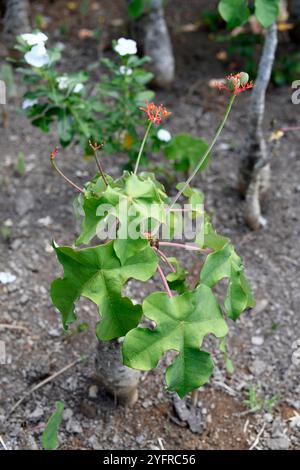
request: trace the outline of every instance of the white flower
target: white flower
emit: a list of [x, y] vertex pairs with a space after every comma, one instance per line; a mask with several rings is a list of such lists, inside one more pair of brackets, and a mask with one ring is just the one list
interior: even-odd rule
[[62, 76], [58, 77], [57, 76], [56, 82], [57, 80], [59, 90], [63, 90], [67, 88], [68, 86], [68, 77]]
[[171, 134], [168, 130], [162, 129], [161, 129], [157, 132], [157, 136], [159, 140], [164, 142], [168, 142], [172, 139]]
[[115, 47], [115, 51], [121, 56], [130, 55], [135, 55], [137, 52], [137, 44], [134, 40], [122, 38], [119, 38]]
[[41, 32], [37, 32], [39, 33], [27, 34], [22, 34], [21, 37], [28, 45], [32, 46], [41, 44], [44, 45], [44, 44], [48, 39], [48, 37], [43, 33]]
[[23, 102], [22, 106], [22, 110], [23, 108], [24, 110], [33, 106], [38, 103], [38, 100], [36, 99], [25, 99]]
[[129, 76], [130, 75], [132, 74], [133, 70], [130, 68], [123, 65], [119, 68], [119, 70], [120, 74]]
[[39, 68], [44, 66], [45, 65], [49, 64], [50, 60], [49, 56], [44, 45], [43, 44], [39, 44], [34, 46], [33, 46], [31, 50], [25, 54], [24, 58], [27, 63], [35, 67]]
[[77, 83], [79, 84], [76, 84], [73, 90], [74, 93], [79, 93], [83, 90], [84, 86], [82, 83]]

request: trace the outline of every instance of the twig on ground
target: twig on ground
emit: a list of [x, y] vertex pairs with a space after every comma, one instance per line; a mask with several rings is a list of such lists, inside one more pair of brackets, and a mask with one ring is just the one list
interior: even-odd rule
[[20, 325], [6, 324], [0, 324], [0, 330], [3, 329], [20, 330], [24, 331], [28, 333], [29, 332], [28, 328], [25, 327]]
[[163, 443], [163, 439], [160, 437], [158, 437], [158, 443], [161, 450], [165, 450]]
[[4, 450], [8, 450], [8, 449], [1, 435], [0, 436], [0, 442], [4, 449]]
[[246, 434], [249, 424], [249, 420], [248, 418], [245, 422], [244, 428], [243, 429], [243, 433]]
[[36, 391], [51, 381], [52, 381], [65, 372], [83, 360], [82, 358], [79, 358], [74, 361], [61, 369], [45, 379], [33, 387], [28, 391], [24, 393], [23, 397], [15, 403], [15, 404], [10, 411], [8, 415], [8, 417], [22, 404], [25, 399], [29, 397], [32, 393]]
[[264, 423], [255, 440], [251, 446], [250, 446], [249, 450], [253, 450], [257, 445], [259, 442], [260, 438], [263, 433], [266, 426], [266, 423]]

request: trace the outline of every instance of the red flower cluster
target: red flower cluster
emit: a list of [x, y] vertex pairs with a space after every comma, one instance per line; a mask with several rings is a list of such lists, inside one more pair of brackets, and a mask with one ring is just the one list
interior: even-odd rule
[[141, 107], [140, 109], [146, 113], [148, 117], [149, 121], [150, 121], [156, 125], [160, 124], [164, 118], [168, 117], [171, 113], [161, 104], [157, 107], [153, 102], [149, 103], [147, 100], [146, 104], [146, 108]]
[[249, 81], [249, 76], [248, 74], [244, 72], [240, 72], [240, 73], [233, 75], [232, 74], [226, 77], [225, 81], [217, 84], [217, 87], [221, 90], [223, 89], [231, 93], [236, 96], [238, 94], [254, 87], [255, 86], [253, 82], [254, 81]]

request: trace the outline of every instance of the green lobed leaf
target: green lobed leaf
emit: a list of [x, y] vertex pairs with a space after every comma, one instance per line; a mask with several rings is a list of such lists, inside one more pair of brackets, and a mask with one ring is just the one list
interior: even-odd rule
[[248, 7], [248, 0], [221, 0], [218, 6], [218, 9], [221, 16], [227, 23], [229, 28], [232, 29], [236, 27], [241, 25], [246, 22], [250, 15], [250, 11]]
[[164, 353], [173, 349], [179, 353], [168, 368], [166, 372], [166, 381], [169, 390], [176, 391], [181, 398], [194, 389], [199, 387], [208, 381], [213, 369], [213, 361], [208, 353], [200, 350], [201, 345], [205, 336], [210, 333], [220, 338], [227, 334], [228, 328], [215, 298], [210, 288], [201, 284], [196, 290], [171, 298], [165, 293], [157, 292], [150, 295], [143, 301], [143, 312], [145, 316], [155, 322], [156, 326], [154, 330], [146, 328], [135, 328], [126, 335], [123, 345], [123, 353], [124, 363], [130, 367], [143, 370], [149, 370], [155, 368]]
[[47, 423], [44, 431], [42, 437], [42, 445], [43, 449], [48, 450], [55, 450], [58, 446], [58, 431], [62, 420], [62, 416], [64, 409], [64, 404], [58, 400], [56, 403], [56, 411], [52, 414]]
[[259, 22], [266, 28], [270, 27], [276, 20], [278, 16], [279, 12], [279, 0], [255, 0], [255, 15]]
[[200, 282], [209, 286], [212, 287], [224, 278], [229, 278], [230, 280], [224, 305], [229, 317], [236, 320], [243, 311], [250, 307], [255, 307], [255, 301], [252, 295], [250, 287], [244, 273], [244, 268], [241, 259], [236, 253], [233, 246], [228, 242], [224, 247], [208, 255], [202, 268], [200, 275]]
[[131, 278], [145, 282], [150, 279], [157, 269], [158, 259], [150, 245], [143, 247], [133, 256], [129, 258], [122, 264], [116, 254], [114, 248], [114, 242], [112, 241], [107, 244], [75, 251], [72, 247], [60, 247], [53, 244], [59, 261], [62, 265], [64, 270], [64, 277], [53, 281], [51, 287], [51, 296], [53, 304], [57, 307], [61, 314], [64, 328], [67, 329], [69, 324], [76, 320], [75, 307], [75, 302], [82, 296], [89, 299], [98, 306], [101, 320], [97, 325], [97, 337], [102, 340], [108, 340], [125, 335], [131, 329], [137, 325], [141, 316], [141, 306], [133, 304], [129, 298], [122, 296], [122, 290], [125, 283]]

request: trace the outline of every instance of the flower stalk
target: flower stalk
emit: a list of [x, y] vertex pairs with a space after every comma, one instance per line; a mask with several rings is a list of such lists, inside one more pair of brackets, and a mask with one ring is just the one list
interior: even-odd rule
[[146, 143], [147, 139], [149, 135], [149, 133], [153, 123], [152, 121], [149, 121], [149, 123], [145, 134], [140, 148], [136, 163], [134, 171], [134, 174], [137, 174], [138, 169], [141, 157]]
[[84, 193], [84, 190], [77, 185], [66, 176], [58, 167], [56, 163], [56, 157], [58, 153], [58, 149], [57, 148], [51, 153], [50, 157], [50, 161], [52, 166], [63, 179], [70, 185], [78, 191], [82, 193]]
[[194, 170], [183, 186], [177, 194], [174, 199], [169, 209], [171, 210], [190, 183], [197, 173], [203, 164], [216, 143], [222, 131], [229, 116], [236, 95], [232, 94], [224, 115], [222, 120], [212, 141], [209, 147], [206, 151], [202, 157]]

